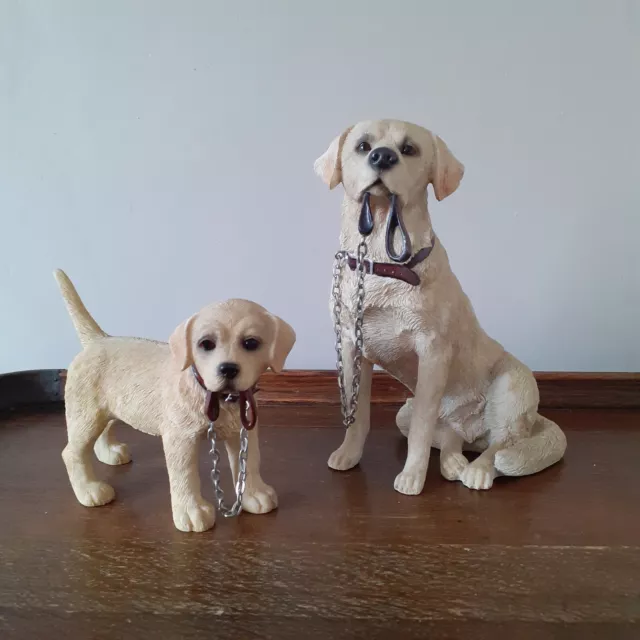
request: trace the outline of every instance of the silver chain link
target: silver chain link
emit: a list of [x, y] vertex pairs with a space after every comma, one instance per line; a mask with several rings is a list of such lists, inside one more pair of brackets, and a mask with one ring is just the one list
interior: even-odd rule
[[212, 458], [212, 463], [211, 478], [214, 489], [217, 508], [220, 513], [225, 517], [233, 517], [238, 515], [242, 510], [242, 500], [246, 484], [246, 471], [248, 447], [248, 433], [245, 427], [241, 425], [240, 434], [240, 450], [238, 460], [238, 478], [235, 486], [236, 498], [234, 503], [231, 507], [227, 507], [224, 503], [224, 493], [220, 484], [220, 475], [219, 468], [220, 457], [217, 448], [217, 439], [214, 422], [210, 422], [209, 427], [207, 432], [207, 436], [211, 444], [211, 448], [209, 452]]
[[347, 397], [344, 371], [341, 316], [343, 307], [342, 302], [341, 288], [345, 262], [348, 258], [348, 253], [344, 251], [336, 252], [333, 273], [332, 297], [334, 328], [336, 338], [335, 347], [337, 355], [337, 361], [338, 381], [344, 427], [348, 428], [354, 423], [357, 410], [360, 386], [363, 343], [363, 329], [364, 311], [366, 262], [367, 247], [364, 238], [358, 245], [356, 256], [356, 267], [355, 271], [357, 279], [355, 328], [354, 333], [354, 343], [355, 349], [353, 362], [351, 396]]

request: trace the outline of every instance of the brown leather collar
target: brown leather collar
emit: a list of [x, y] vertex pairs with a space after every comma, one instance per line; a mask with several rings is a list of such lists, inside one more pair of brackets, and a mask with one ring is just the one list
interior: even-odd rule
[[[428, 258], [435, 245], [436, 239], [433, 234], [431, 246], [422, 249], [412, 256], [408, 263], [400, 264], [375, 262], [365, 258], [366, 269], [368, 273], [379, 276], [397, 279], [401, 280], [413, 286], [420, 285], [420, 278], [412, 269], [419, 264]], [[347, 262], [351, 270], [356, 270], [356, 257], [348, 255]]]
[[[253, 394], [259, 390], [255, 384], [254, 387], [243, 392], [239, 392], [240, 412], [240, 416], [242, 424], [247, 430], [251, 430], [255, 425], [257, 421], [257, 408]], [[220, 410], [219, 403], [219, 394], [208, 390], [202, 377], [194, 364], [190, 367], [193, 374], [200, 387], [205, 391], [205, 414], [210, 421], [214, 422], [218, 419]], [[228, 393], [224, 402], [237, 402]]]

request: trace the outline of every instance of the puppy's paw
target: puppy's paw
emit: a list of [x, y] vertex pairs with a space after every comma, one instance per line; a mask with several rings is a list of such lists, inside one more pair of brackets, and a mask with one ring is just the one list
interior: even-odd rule
[[216, 514], [214, 506], [203, 500], [196, 503], [191, 503], [188, 505], [177, 505], [173, 507], [173, 518], [175, 527], [179, 530], [185, 532], [202, 532], [212, 528], [215, 523]]
[[265, 483], [245, 488], [242, 503], [242, 509], [248, 513], [257, 514], [262, 514], [267, 513], [277, 508], [278, 504], [277, 494], [274, 489]]
[[76, 490], [76, 497], [81, 504], [87, 507], [101, 506], [110, 503], [115, 497], [115, 491], [111, 485], [101, 481], [94, 481], [86, 484]]
[[426, 477], [426, 471], [411, 470], [401, 472], [396, 478], [394, 482], [394, 487], [396, 491], [406, 495], [418, 495], [423, 489]]
[[331, 455], [328, 461], [328, 466], [333, 469], [338, 471], [342, 471], [350, 469], [356, 466], [360, 461], [362, 454], [362, 450], [354, 450], [344, 444], [331, 454]]
[[440, 459], [440, 467], [441, 475], [446, 479], [450, 481], [456, 481], [460, 479], [460, 475], [469, 463], [465, 456], [461, 453], [451, 453], [446, 455], [441, 454]]
[[496, 474], [492, 464], [483, 464], [477, 465], [473, 463], [464, 468], [459, 477], [460, 481], [468, 488], [476, 490], [487, 490], [491, 488]]
[[99, 461], [105, 464], [114, 466], [126, 464], [131, 461], [131, 456], [126, 444], [119, 443], [106, 446], [98, 446], [96, 443], [95, 454]]

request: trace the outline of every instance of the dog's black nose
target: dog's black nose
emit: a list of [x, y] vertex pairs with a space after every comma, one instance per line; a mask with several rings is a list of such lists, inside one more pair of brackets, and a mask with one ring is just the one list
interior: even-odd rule
[[398, 162], [398, 155], [392, 149], [385, 147], [380, 147], [373, 150], [370, 154], [368, 160], [370, 165], [375, 169], [379, 171], [388, 170]]
[[240, 370], [239, 366], [234, 363], [226, 362], [220, 364], [218, 368], [220, 375], [229, 380], [236, 378]]

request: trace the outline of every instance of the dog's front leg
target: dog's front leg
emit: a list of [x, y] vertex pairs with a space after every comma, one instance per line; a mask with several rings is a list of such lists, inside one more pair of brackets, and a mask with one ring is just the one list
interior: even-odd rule
[[177, 529], [186, 532], [200, 532], [205, 531], [213, 527], [215, 523], [215, 507], [202, 497], [198, 465], [199, 438], [195, 435], [184, 435], [171, 433], [163, 435], [163, 443], [170, 484], [172, 510], [174, 523]]
[[[354, 422], [346, 431], [344, 440], [340, 447], [332, 453], [328, 461], [328, 466], [335, 470], [347, 470], [357, 465], [361, 458], [365, 442], [370, 429], [370, 416], [371, 386], [373, 363], [369, 361], [363, 356], [361, 360], [361, 372], [358, 405]], [[353, 342], [343, 338], [344, 379], [347, 401], [350, 402], [353, 377], [353, 364], [355, 349]]]
[[[267, 513], [276, 508], [278, 504], [277, 495], [274, 489], [264, 482], [260, 474], [260, 455], [258, 433], [258, 424], [248, 432], [248, 442], [246, 476], [246, 484], [242, 502], [242, 507], [244, 511], [255, 514]], [[238, 457], [240, 449], [240, 441], [239, 434], [232, 434], [225, 442], [233, 478], [235, 485], [238, 475]]]
[[408, 495], [416, 495], [422, 491], [426, 476], [433, 437], [438, 418], [440, 405], [446, 384], [450, 359], [450, 351], [445, 348], [439, 348], [431, 344], [426, 351], [419, 355], [418, 375], [408, 436], [408, 450], [406, 462], [403, 471], [395, 478], [394, 487], [398, 492]]

